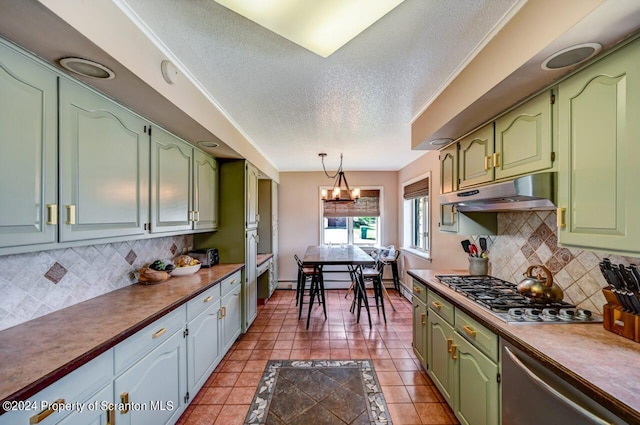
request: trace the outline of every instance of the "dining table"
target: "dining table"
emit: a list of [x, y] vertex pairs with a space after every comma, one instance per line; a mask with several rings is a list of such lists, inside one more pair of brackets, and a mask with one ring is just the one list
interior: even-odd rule
[[[376, 264], [375, 259], [368, 254], [361, 248], [355, 245], [347, 244], [342, 244], [338, 245], [328, 245], [308, 246], [302, 260], [303, 267], [309, 267], [314, 269], [314, 276], [322, 276], [324, 266], [346, 266], [354, 282], [355, 288], [355, 294], [358, 304], [357, 320], [359, 323], [360, 313], [360, 306], [363, 302], [367, 312], [370, 328], [372, 325], [364, 279], [362, 275], [362, 268], [368, 266], [373, 266]], [[309, 312], [307, 318], [307, 327], [308, 329], [312, 305], [315, 294], [320, 295], [319, 292], [324, 290], [323, 281], [317, 282], [312, 281], [311, 288], [311, 296], [309, 306]]]

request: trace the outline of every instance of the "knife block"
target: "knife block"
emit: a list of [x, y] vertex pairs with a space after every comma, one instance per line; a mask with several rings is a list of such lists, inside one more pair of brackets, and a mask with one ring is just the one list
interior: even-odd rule
[[640, 316], [624, 311], [623, 307], [618, 302], [615, 296], [607, 287], [602, 290], [608, 303], [603, 306], [603, 325], [606, 330], [640, 343]]

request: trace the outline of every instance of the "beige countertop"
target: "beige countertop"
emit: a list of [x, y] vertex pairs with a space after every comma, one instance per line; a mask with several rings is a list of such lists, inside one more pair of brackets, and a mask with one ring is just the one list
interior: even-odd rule
[[271, 253], [266, 253], [262, 254], [257, 254], [257, 261], [256, 265], [259, 266], [273, 257], [273, 254]]
[[640, 423], [640, 344], [605, 330], [602, 323], [553, 325], [549, 324], [508, 324], [493, 316], [487, 309], [440, 283], [434, 276], [441, 274], [468, 274], [465, 270], [410, 270], [408, 273], [504, 338], [532, 356], [577, 388], [622, 418], [630, 423]]
[[173, 277], [157, 285], [145, 285], [135, 284], [94, 298], [16, 326], [0, 332], [0, 400], [24, 400], [117, 344], [133, 334], [235, 272], [243, 268], [245, 264], [221, 264], [210, 268], [204, 268], [190, 276]]

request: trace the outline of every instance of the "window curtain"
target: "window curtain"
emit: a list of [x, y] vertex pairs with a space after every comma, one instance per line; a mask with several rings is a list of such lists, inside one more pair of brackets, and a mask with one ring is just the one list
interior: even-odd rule
[[405, 186], [403, 196], [405, 200], [415, 199], [417, 198], [424, 197], [429, 195], [429, 178], [425, 178], [423, 179]]
[[[323, 201], [323, 213], [325, 218], [348, 217], [380, 217], [380, 201], [379, 203], [380, 194], [380, 190], [360, 190], [361, 195], [358, 202], [346, 201]], [[346, 190], [340, 195], [344, 198], [350, 197]]]

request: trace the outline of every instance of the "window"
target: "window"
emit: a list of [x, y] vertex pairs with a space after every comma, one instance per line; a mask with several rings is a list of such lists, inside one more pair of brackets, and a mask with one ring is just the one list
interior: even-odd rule
[[404, 243], [405, 247], [422, 252], [429, 252], [430, 248], [429, 237], [430, 222], [429, 213], [429, 176], [405, 185], [403, 194], [404, 202]]
[[323, 202], [321, 211], [322, 215], [321, 243], [327, 244], [380, 245], [380, 197], [381, 190], [377, 190], [361, 190], [361, 197], [357, 203], [345, 203]]

